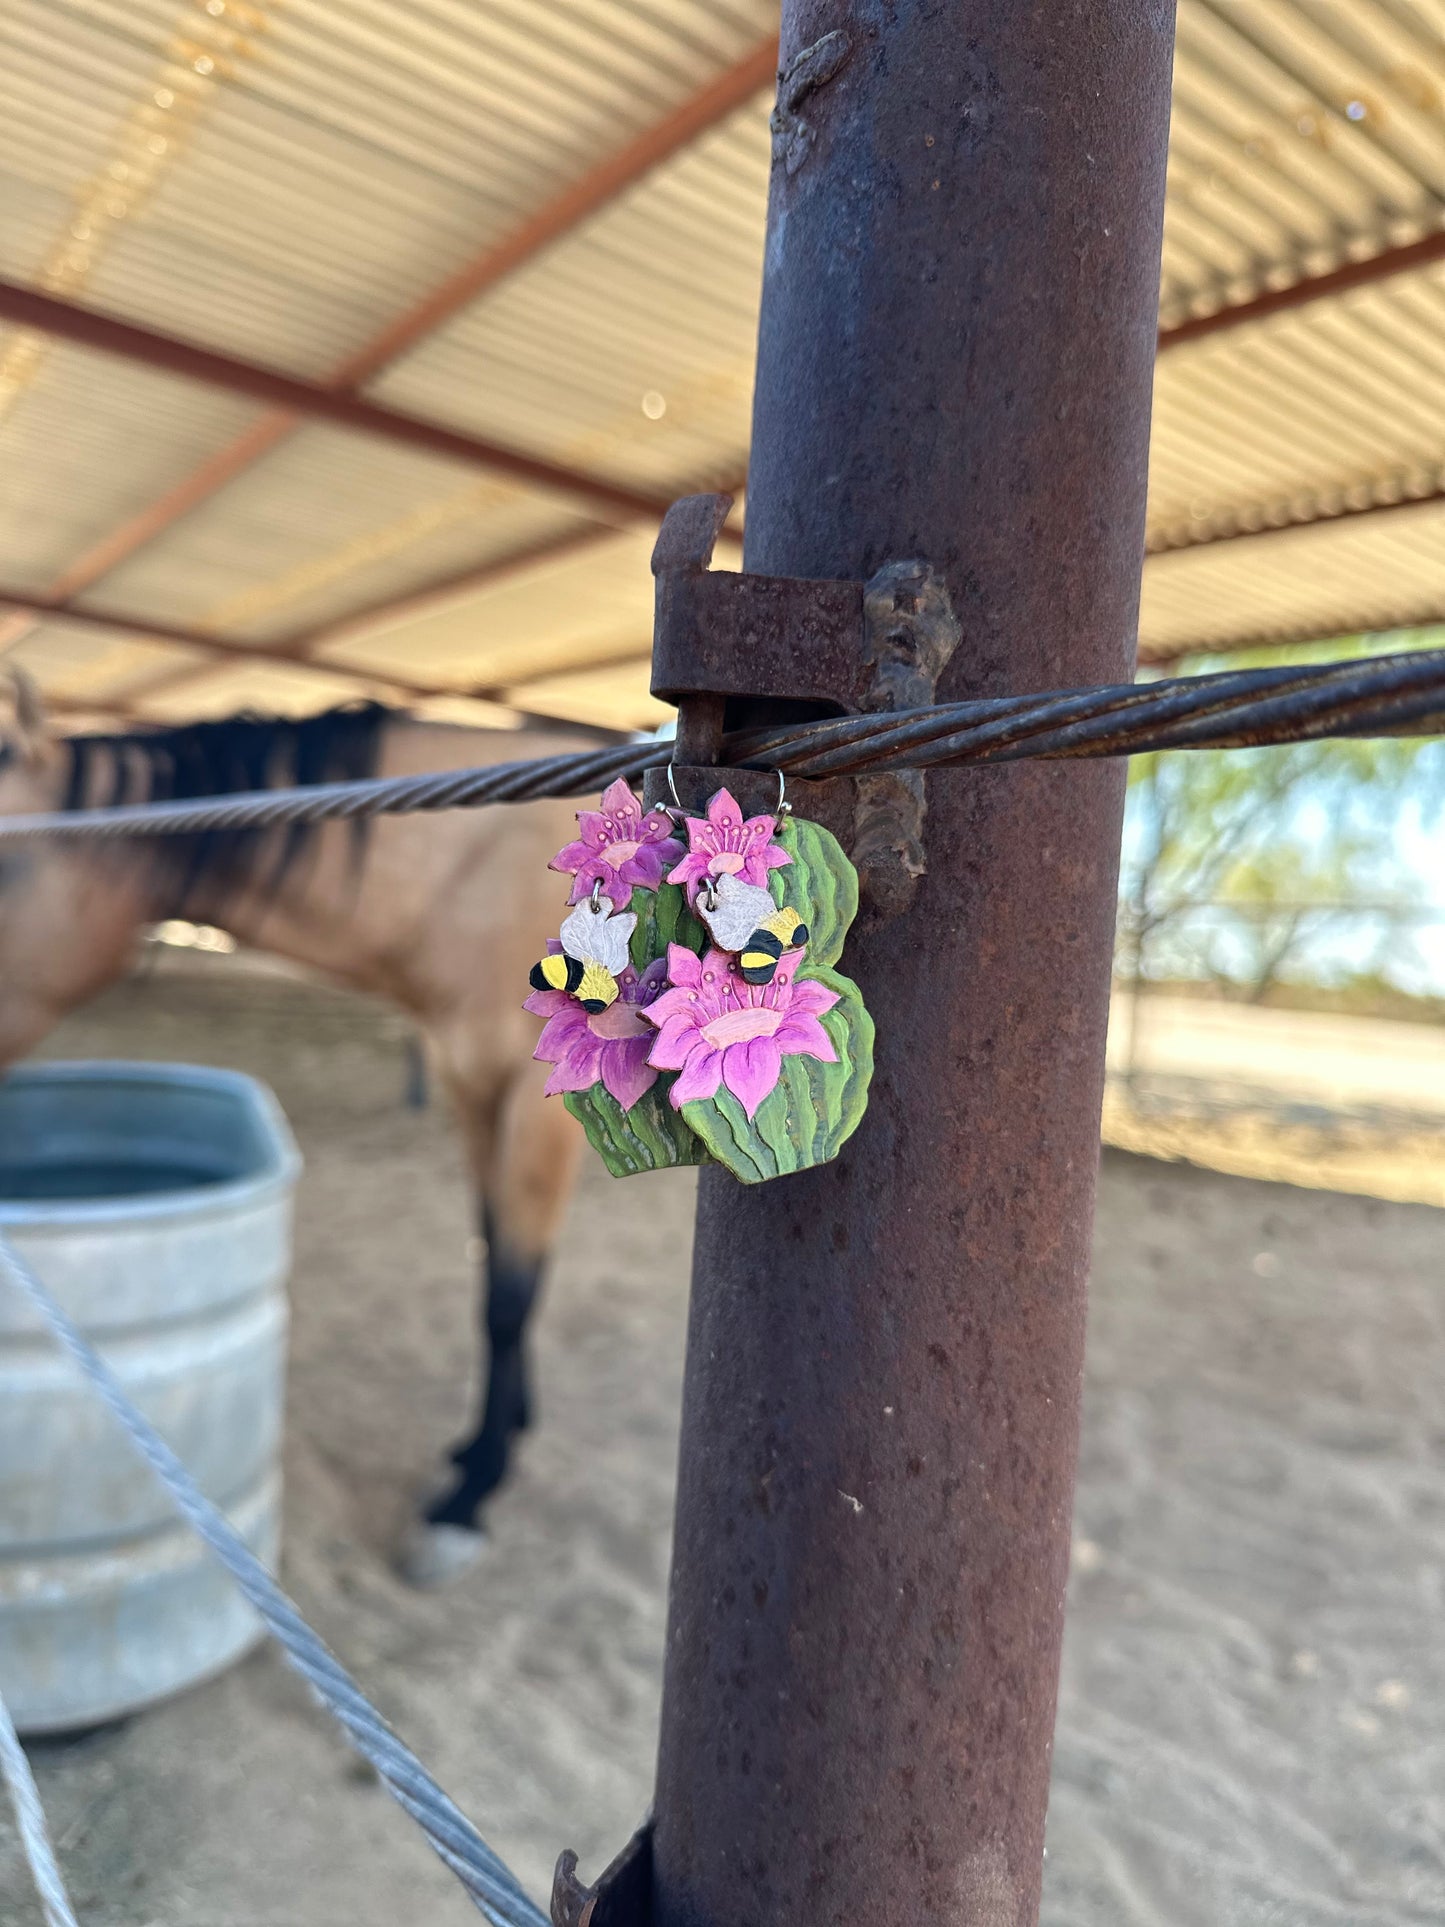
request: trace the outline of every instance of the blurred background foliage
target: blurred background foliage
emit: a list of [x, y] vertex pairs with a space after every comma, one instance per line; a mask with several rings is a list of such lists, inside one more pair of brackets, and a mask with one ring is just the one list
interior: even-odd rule
[[[1402, 738], [1289, 745], [1269, 749], [1159, 752], [1132, 759], [1121, 876], [1117, 973], [1121, 979], [1250, 999], [1445, 1019], [1445, 742]], [[1179, 665], [1182, 672], [1317, 661], [1443, 644], [1445, 631], [1429, 630], [1371, 638], [1352, 636], [1309, 650], [1262, 650]]]

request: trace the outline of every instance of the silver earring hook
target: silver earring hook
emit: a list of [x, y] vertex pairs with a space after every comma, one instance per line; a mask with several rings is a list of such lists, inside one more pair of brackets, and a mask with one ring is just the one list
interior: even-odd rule
[[666, 767], [667, 781], [673, 807], [668, 813], [671, 817], [676, 828], [682, 828], [688, 818], [688, 813], [681, 802], [676, 785], [674, 764], [670, 760]]
[[594, 878], [591, 891], [590, 908], [594, 915], [599, 913], [601, 905], [602, 881], [600, 876]]
[[[666, 766], [667, 781], [673, 808], [668, 812], [680, 828], [689, 817], [699, 814], [687, 810], [682, 803], [676, 786], [674, 765], [670, 761]], [[793, 805], [786, 799], [786, 776], [780, 768], [774, 771], [778, 781], [778, 794], [773, 813], [777, 817], [786, 817], [794, 814]]]

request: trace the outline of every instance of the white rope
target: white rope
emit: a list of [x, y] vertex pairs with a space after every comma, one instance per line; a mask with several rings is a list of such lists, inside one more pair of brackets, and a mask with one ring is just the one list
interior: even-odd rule
[[54, 1853], [36, 1783], [4, 1700], [0, 1695], [0, 1776], [5, 1780], [16, 1819], [20, 1840], [45, 1917], [46, 1927], [79, 1927], [70, 1905]]
[[[419, 1826], [436, 1853], [460, 1881], [476, 1907], [499, 1927], [547, 1927], [547, 1919], [510, 1871], [412, 1753], [393, 1732], [221, 1512], [207, 1498], [160, 1434], [129, 1400], [108, 1367], [24, 1260], [0, 1237], [0, 1269], [22, 1293], [130, 1437], [187, 1521], [224, 1565], [298, 1671], [342, 1727], [355, 1749], [375, 1767], [386, 1789]], [[57, 1917], [73, 1927], [69, 1914]]]

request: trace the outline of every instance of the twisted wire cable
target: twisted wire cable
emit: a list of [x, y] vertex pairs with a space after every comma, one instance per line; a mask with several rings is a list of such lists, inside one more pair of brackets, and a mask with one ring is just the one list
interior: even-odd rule
[[4, 1700], [0, 1695], [0, 1776], [7, 1785], [21, 1843], [47, 1927], [78, 1927], [57, 1863], [35, 1779]]
[[[189, 1524], [225, 1566], [292, 1665], [342, 1727], [355, 1749], [374, 1767], [389, 1793], [417, 1824], [440, 1859], [455, 1874], [479, 1911], [498, 1927], [547, 1927], [547, 1918], [528, 1897], [519, 1882], [413, 1754], [394, 1733], [221, 1512], [207, 1499], [181, 1461], [121, 1388], [111, 1371], [38, 1277], [7, 1241], [0, 1237], [0, 1271], [14, 1284], [123, 1428]], [[60, 1914], [58, 1927], [74, 1927], [73, 1918]]]
[[793, 729], [756, 730], [729, 740], [729, 748], [744, 762], [775, 762], [793, 775], [815, 777], [904, 768], [980, 765], [1005, 761], [1129, 755], [1167, 748], [1234, 748], [1445, 727], [1445, 649], [1331, 664], [1260, 669], [936, 706], [926, 709], [837, 719]]
[[[1110, 757], [1167, 749], [1235, 748], [1368, 735], [1431, 734], [1445, 730], [1445, 649], [1333, 664], [1223, 672], [1213, 675], [932, 705], [924, 708], [757, 729], [725, 737], [722, 765], [774, 768], [807, 779], [891, 770], [984, 766], [1003, 762]], [[589, 794], [620, 776], [632, 780], [672, 759], [670, 742], [651, 742], [437, 773], [238, 793], [212, 798], [0, 817], [0, 842], [46, 836], [159, 836], [210, 831], [240, 831]]]

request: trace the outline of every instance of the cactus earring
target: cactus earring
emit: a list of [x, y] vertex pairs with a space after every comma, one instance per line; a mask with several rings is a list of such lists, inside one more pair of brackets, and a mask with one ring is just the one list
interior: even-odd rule
[[728, 789], [711, 797], [705, 817], [684, 817], [685, 849], [665, 811], [646, 813], [622, 781], [607, 790], [601, 811], [579, 812], [582, 835], [553, 861], [574, 878], [571, 909], [547, 955], [533, 967], [527, 1008], [547, 1020], [534, 1055], [553, 1065], [547, 1092], [562, 1095], [615, 1176], [673, 1164], [718, 1161], [746, 1183], [783, 1175], [832, 1158], [862, 1117], [872, 1066], [873, 1025], [856, 986], [834, 968], [857, 906], [857, 874], [834, 838], [819, 826], [786, 816], [781, 777], [778, 812], [746, 819]]

